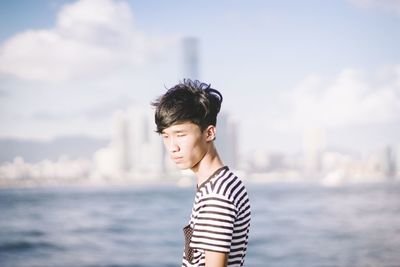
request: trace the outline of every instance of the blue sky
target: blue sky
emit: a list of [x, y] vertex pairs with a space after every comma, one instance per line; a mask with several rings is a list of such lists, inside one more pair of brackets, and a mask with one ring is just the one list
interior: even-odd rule
[[163, 91], [164, 85], [168, 87], [182, 79], [181, 37], [196, 36], [200, 42], [200, 77], [224, 94], [223, 110], [233, 115], [240, 125], [240, 143], [243, 151], [250, 151], [255, 148], [277, 151], [294, 151], [301, 148], [303, 134], [310, 129], [320, 129], [325, 133], [328, 146], [346, 148], [358, 151], [399, 144], [400, 125], [400, 2], [369, 0], [310, 1], [137, 1], [85, 0], [81, 1], [51, 0], [29, 1], [16, 0], [0, 2], [0, 137], [11, 137], [49, 139], [59, 135], [80, 134], [101, 137], [110, 137], [113, 111], [135, 103], [145, 106]]

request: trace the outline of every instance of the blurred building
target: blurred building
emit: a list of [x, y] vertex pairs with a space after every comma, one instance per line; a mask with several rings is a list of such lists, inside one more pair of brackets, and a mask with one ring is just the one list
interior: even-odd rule
[[226, 113], [221, 113], [218, 118], [217, 125], [217, 129], [216, 146], [221, 157], [224, 163], [230, 167], [230, 168], [235, 169], [238, 167], [238, 153], [239, 155], [238, 146], [238, 127], [237, 122], [233, 120], [233, 118]]
[[112, 143], [115, 148], [116, 154], [116, 160], [117, 164], [116, 168], [121, 172], [129, 172], [132, 166], [131, 165], [130, 134], [130, 121], [126, 117], [125, 113], [119, 110], [114, 116], [114, 121]]
[[400, 180], [400, 144], [397, 144], [395, 147], [395, 164], [396, 174], [395, 176], [396, 180]]
[[325, 136], [323, 130], [318, 128], [314, 128], [312, 129], [308, 129], [304, 132], [303, 139], [303, 145], [304, 167], [304, 174], [307, 179], [317, 179], [321, 172], [321, 164], [322, 154], [325, 149]]
[[193, 80], [199, 79], [199, 54], [199, 42], [197, 38], [191, 37], [188, 37], [184, 38], [182, 43], [183, 47], [183, 78], [189, 78]]
[[163, 146], [159, 135], [155, 133], [153, 124], [153, 114], [151, 109], [138, 106], [133, 106], [128, 109], [118, 111], [114, 114], [113, 133], [109, 146], [98, 151], [94, 157], [97, 172], [96, 175], [113, 181], [130, 182], [140, 182], [149, 179], [160, 179], [165, 169], [165, 165], [163, 159]]
[[381, 161], [382, 171], [386, 179], [390, 180], [394, 180], [396, 176], [396, 157], [394, 149], [390, 146], [388, 146], [383, 149], [381, 156]]
[[163, 160], [163, 147], [160, 136], [155, 132], [153, 109], [134, 106], [127, 111], [127, 117], [131, 124], [130, 137], [130, 144], [129, 148], [132, 154], [130, 159], [131, 167], [131, 172], [138, 177], [143, 174], [151, 174], [156, 176], [160, 174], [164, 171]]

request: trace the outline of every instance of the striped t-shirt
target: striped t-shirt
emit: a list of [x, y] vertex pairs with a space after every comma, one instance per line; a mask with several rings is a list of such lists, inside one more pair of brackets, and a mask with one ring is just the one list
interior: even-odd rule
[[235, 266], [243, 266], [247, 248], [251, 214], [249, 200], [246, 189], [243, 183], [229, 168], [225, 166], [216, 171], [213, 175], [198, 187], [189, 224], [184, 228], [185, 242], [185, 248], [183, 256], [182, 266], [205, 266], [205, 250], [218, 252], [229, 253], [227, 266], [231, 267]]

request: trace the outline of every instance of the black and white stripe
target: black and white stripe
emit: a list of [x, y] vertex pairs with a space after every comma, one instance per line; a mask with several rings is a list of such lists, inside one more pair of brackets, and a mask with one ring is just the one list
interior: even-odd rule
[[189, 226], [194, 230], [190, 240], [190, 246], [193, 250], [192, 261], [188, 261], [184, 252], [182, 266], [205, 266], [205, 250], [227, 253], [229, 253], [228, 262], [229, 267], [243, 266], [247, 248], [251, 214], [249, 199], [244, 183], [226, 166], [220, 169], [198, 188], [195, 198]]

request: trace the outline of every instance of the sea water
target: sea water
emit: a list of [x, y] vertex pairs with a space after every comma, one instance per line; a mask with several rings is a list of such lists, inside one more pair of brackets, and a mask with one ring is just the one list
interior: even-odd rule
[[[182, 188], [170, 185], [133, 187], [91, 187], [0, 189], [0, 266], [58, 267], [141, 267], [180, 266], [183, 247], [183, 227], [189, 220], [195, 188]], [[252, 207], [252, 218], [248, 250], [244, 266], [287, 267], [297, 266], [318, 267], [338, 266], [361, 267], [400, 266], [400, 183], [383, 183], [348, 185], [333, 188], [304, 183], [292, 184], [247, 184]]]

